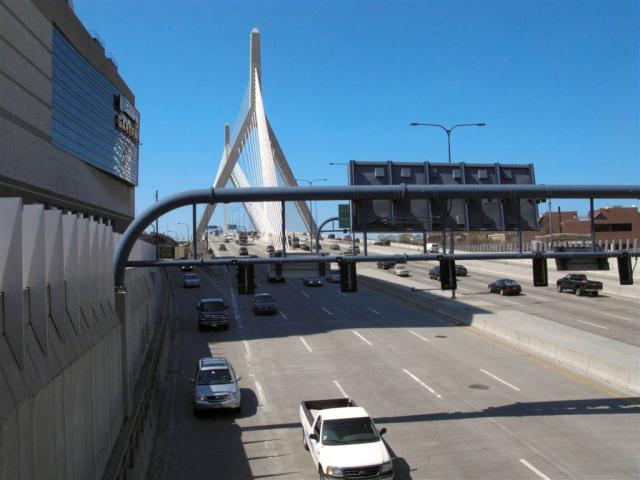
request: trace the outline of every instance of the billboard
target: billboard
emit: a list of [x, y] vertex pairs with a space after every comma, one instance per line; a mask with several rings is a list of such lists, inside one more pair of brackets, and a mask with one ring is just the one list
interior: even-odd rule
[[[466, 199], [439, 200], [419, 199], [395, 200], [364, 200], [352, 201], [351, 217], [354, 232], [403, 232], [454, 230], [461, 231], [502, 231], [537, 230], [538, 213], [536, 200]], [[533, 164], [497, 164], [445, 163], [420, 162], [416, 163], [387, 161], [383, 162], [351, 161], [349, 165], [349, 185], [462, 185], [535, 184]]]

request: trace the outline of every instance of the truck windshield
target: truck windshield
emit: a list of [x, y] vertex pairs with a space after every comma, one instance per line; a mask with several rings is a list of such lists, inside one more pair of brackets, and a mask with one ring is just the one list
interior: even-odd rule
[[355, 418], [332, 420], [325, 421], [323, 425], [322, 436], [322, 443], [326, 445], [332, 445], [353, 444], [375, 442], [379, 441], [379, 436], [370, 418], [365, 417], [361, 418]]
[[224, 311], [225, 307], [224, 302], [215, 301], [213, 302], [202, 302], [202, 311], [209, 312], [217, 312]]

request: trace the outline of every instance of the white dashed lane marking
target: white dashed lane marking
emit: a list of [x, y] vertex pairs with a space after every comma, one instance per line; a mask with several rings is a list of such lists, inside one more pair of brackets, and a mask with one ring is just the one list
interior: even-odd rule
[[521, 390], [517, 387], [502, 379], [488, 371], [483, 369], [480, 369], [480, 371], [493, 378], [503, 384], [517, 391]]
[[311, 348], [302, 336], [299, 337], [301, 341], [310, 353], [311, 351], [312, 353], [312, 349]]
[[442, 398], [443, 397], [439, 394], [428, 385], [421, 380], [416, 376], [409, 371], [405, 369], [402, 370], [414, 380], [421, 385], [438, 398]]
[[321, 309], [327, 313], [328, 315], [333, 316], [333, 312], [332, 312], [326, 308], [322, 306]]
[[379, 315], [379, 312], [374, 309], [370, 307], [368, 307], [368, 310], [377, 315]]
[[429, 342], [429, 340], [423, 336], [417, 333], [412, 330], [409, 330], [410, 333], [426, 342]]
[[581, 320], [577, 320], [577, 322], [587, 325], [597, 328], [604, 329], [609, 329], [609, 328], [604, 326], [593, 323], [586, 321]]
[[520, 462], [526, 467], [538, 476], [540, 479], [545, 480], [550, 480], [550, 478], [536, 468], [526, 460], [524, 459], [520, 459]]
[[372, 343], [368, 340], [362, 335], [358, 332], [354, 330], [351, 331], [363, 341], [369, 345], [372, 346]]
[[344, 398], [350, 398], [342, 387], [338, 382], [339, 381], [335, 380], [333, 381], [336, 386], [337, 387]]

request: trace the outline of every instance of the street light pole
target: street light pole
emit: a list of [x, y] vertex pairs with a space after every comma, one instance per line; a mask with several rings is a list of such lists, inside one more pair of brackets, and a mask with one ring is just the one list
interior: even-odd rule
[[[326, 181], [328, 180], [325, 178], [318, 178], [313, 180], [301, 179], [297, 179], [295, 181], [309, 183], [307, 184], [311, 187], [315, 182]], [[317, 201], [315, 202], [316, 214], [313, 213], [313, 202], [311, 202], [310, 208], [312, 215], [313, 219], [313, 223], [312, 227], [315, 227], [317, 230], [317, 223], [316, 225], [317, 217]], [[312, 231], [310, 232], [311, 240], [312, 245], [316, 235], [312, 228]], [[317, 251], [317, 244], [316, 249]]]
[[[447, 134], [448, 150], [448, 163], [452, 164], [451, 153], [451, 134], [454, 129], [460, 127], [483, 127], [487, 125], [483, 122], [475, 123], [468, 123], [456, 124], [448, 128], [443, 125], [438, 124], [415, 122], [411, 122], [410, 127], [423, 126], [441, 128]], [[446, 253], [446, 233], [444, 225], [444, 218], [442, 218], [443, 253]], [[450, 254], [454, 254], [454, 236], [453, 232], [450, 232]], [[451, 299], [456, 299], [455, 289], [452, 289]]]
[[187, 242], [191, 241], [190, 240], [190, 234], [189, 227], [188, 223], [182, 222], [177, 222], [178, 224], [185, 225], [187, 232]]

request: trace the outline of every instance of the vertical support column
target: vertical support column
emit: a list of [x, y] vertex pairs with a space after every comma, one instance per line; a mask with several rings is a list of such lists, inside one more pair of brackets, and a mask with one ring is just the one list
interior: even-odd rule
[[[455, 250], [454, 247], [455, 236], [453, 231], [449, 231], [450, 239], [450, 254], [453, 255]], [[451, 291], [451, 298], [454, 299], [456, 298], [455, 288], [454, 287]]]
[[442, 253], [445, 254], [447, 253], [446, 236], [446, 232], [444, 228], [444, 226], [441, 233], [441, 243], [443, 251]]
[[[196, 204], [192, 204], [192, 227], [193, 237], [192, 241], [193, 247], [193, 256], [194, 260], [197, 259], [197, 242], [196, 219]], [[205, 229], [207, 229], [209, 225], [205, 225]]]
[[594, 199], [590, 197], [590, 225], [591, 233], [592, 251], [596, 251], [595, 237], [594, 208]]
[[368, 245], [367, 232], [364, 232], [363, 234], [364, 252], [364, 256], [368, 256]]
[[286, 246], [287, 240], [286, 235], [286, 231], [285, 226], [286, 228], [285, 207], [285, 201], [281, 201], [281, 227], [282, 249], [282, 254], [285, 259], [286, 257]]
[[422, 246], [423, 248], [422, 253], [425, 254], [427, 253], [427, 236], [426, 232], [423, 232], [422, 235]]

